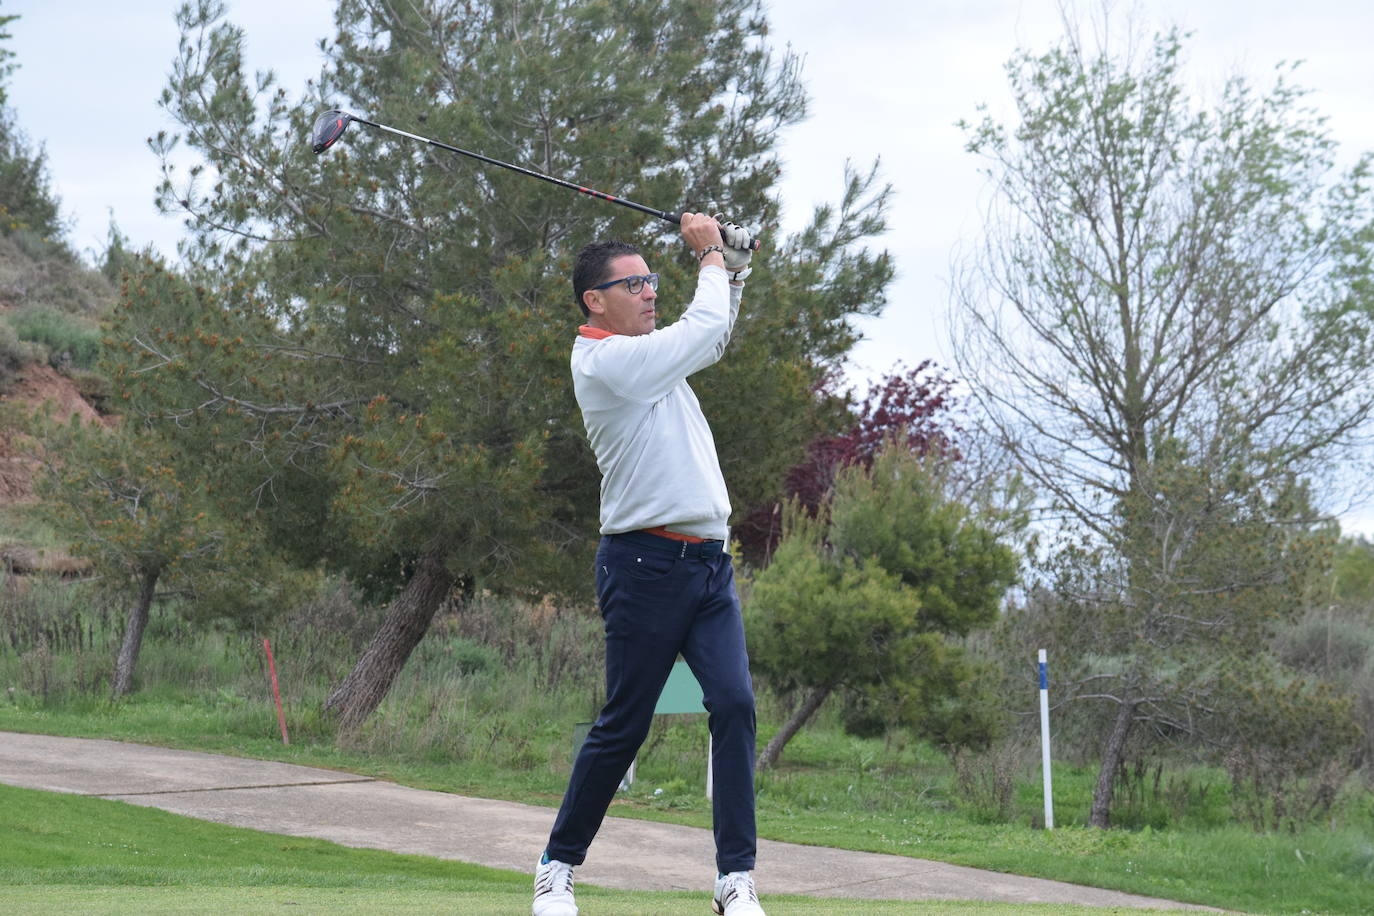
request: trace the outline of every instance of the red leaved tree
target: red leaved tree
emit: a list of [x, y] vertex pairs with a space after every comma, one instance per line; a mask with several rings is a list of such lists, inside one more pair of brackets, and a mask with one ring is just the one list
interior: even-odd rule
[[871, 383], [866, 397], [855, 407], [849, 407], [853, 395], [837, 390], [841, 380], [839, 372], [829, 374], [815, 387], [818, 400], [844, 403], [853, 421], [838, 434], [818, 436], [809, 446], [805, 458], [786, 473], [781, 499], [754, 506], [733, 530], [747, 561], [758, 567], [768, 564], [781, 533], [781, 504], [794, 497], [813, 515], [830, 489], [839, 470], [855, 464], [868, 469], [884, 443], [895, 435], [917, 454], [954, 451], [953, 437], [960, 431], [947, 414], [956, 402], [952, 395], [954, 383], [932, 360], [925, 360], [910, 370], [899, 363], [883, 380]]

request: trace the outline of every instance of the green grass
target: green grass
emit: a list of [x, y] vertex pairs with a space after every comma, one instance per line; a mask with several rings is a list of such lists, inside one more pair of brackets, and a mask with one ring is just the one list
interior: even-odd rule
[[[275, 887], [121, 887], [117, 889], [49, 886], [6, 889], [6, 903], [15, 913], [67, 915], [75, 911], [84, 914], [283, 914], [462, 914], [466, 916], [508, 916], [529, 913], [530, 892], [485, 892], [464, 890], [354, 889]], [[579, 890], [578, 898], [583, 916], [703, 916], [711, 911], [701, 895], [599, 894]], [[778, 916], [836, 916], [902, 916], [913, 912], [913, 903], [776, 898], [767, 902], [769, 912]], [[1103, 911], [1082, 907], [1046, 906], [1009, 907], [989, 904], [936, 902], [918, 904], [922, 916], [965, 914], [1095, 914]], [[1142, 914], [1171, 912], [1160, 910], [1132, 910]]]
[[[28, 913], [266, 913], [287, 910], [292, 913], [524, 913], [529, 905], [530, 879], [527, 875], [425, 857], [343, 847], [326, 841], [282, 836], [198, 821], [125, 803], [0, 786], [0, 883], [6, 911]], [[632, 892], [579, 887], [579, 903], [588, 916], [701, 914], [705, 909], [704, 894]], [[816, 899], [777, 896], [769, 902], [774, 914], [899, 914], [912, 912], [912, 904], [904, 902]], [[922, 913], [1093, 913], [1091, 907], [1009, 906], [983, 903], [922, 903]]]
[[[1374, 844], [1369, 833], [1353, 829], [1305, 831], [1296, 835], [1259, 835], [1236, 825], [1201, 830], [1095, 830], [1069, 824], [1048, 833], [1023, 824], [981, 824], [959, 813], [936, 778], [936, 761], [910, 749], [896, 759], [911, 771], [864, 769], [865, 757], [843, 759], [828, 745], [841, 739], [822, 733], [801, 739], [788, 767], [760, 780], [759, 835], [771, 839], [919, 857], [1255, 913], [1366, 913], [1374, 874]], [[466, 767], [461, 759], [438, 762], [345, 749], [297, 735], [289, 748], [274, 737], [275, 719], [268, 706], [246, 710], [240, 700], [224, 697], [204, 705], [176, 702], [154, 693], [118, 704], [96, 701], [60, 709], [0, 707], [0, 729], [117, 738], [348, 770], [426, 788], [555, 806], [567, 774], [554, 769], [498, 773], [486, 766]], [[709, 826], [709, 811], [696, 780], [684, 781], [674, 765], [649, 757], [633, 792], [613, 804], [612, 815]], [[1071, 811], [1073, 795], [1086, 793], [1091, 774], [1061, 768], [1059, 782]]]

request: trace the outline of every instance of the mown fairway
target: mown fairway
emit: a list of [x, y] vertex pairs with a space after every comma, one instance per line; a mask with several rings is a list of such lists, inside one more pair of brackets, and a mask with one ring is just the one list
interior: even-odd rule
[[[473, 914], [522, 913], [528, 911], [530, 878], [525, 875], [423, 857], [347, 848], [323, 841], [288, 837], [206, 823], [123, 803], [0, 786], [0, 830], [8, 839], [0, 848], [0, 879], [6, 911], [20, 913], [458, 913]], [[583, 911], [602, 916], [702, 914], [708, 907], [704, 894], [623, 893], [584, 887], [578, 891]], [[896, 914], [913, 912], [913, 903], [773, 898], [769, 911], [779, 914]], [[921, 913], [1090, 913], [1090, 908], [942, 903], [920, 906]]]

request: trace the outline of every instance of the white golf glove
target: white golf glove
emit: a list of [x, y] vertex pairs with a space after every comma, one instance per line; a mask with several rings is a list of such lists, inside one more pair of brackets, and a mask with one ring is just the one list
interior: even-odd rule
[[749, 246], [751, 242], [751, 235], [747, 229], [735, 223], [726, 220], [722, 214], [716, 214], [715, 218], [721, 227], [721, 233], [725, 248], [723, 255], [725, 266], [732, 282], [743, 282], [752, 271], [749, 265], [752, 257], [752, 251]]

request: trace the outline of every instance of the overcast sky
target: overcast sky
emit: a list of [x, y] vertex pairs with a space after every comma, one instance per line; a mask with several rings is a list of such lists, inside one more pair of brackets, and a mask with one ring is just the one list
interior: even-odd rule
[[[949, 364], [946, 318], [950, 258], [959, 244], [976, 238], [987, 189], [955, 123], [986, 102], [994, 113], [1007, 113], [1009, 98], [1003, 65], [1018, 47], [1045, 49], [1062, 30], [1057, 0], [777, 0], [769, 4], [773, 40], [802, 54], [812, 102], [810, 119], [784, 136], [784, 232], [799, 227], [816, 202], [838, 199], [846, 158], [862, 166], [881, 156], [884, 176], [897, 187], [890, 232], [881, 242], [894, 253], [899, 272], [885, 316], [865, 324], [865, 340], [854, 353], [851, 377], [858, 382], [928, 357]], [[23, 17], [9, 26], [20, 69], [10, 78], [10, 101], [27, 133], [47, 147], [50, 173], [72, 227], [71, 240], [79, 250], [102, 250], [110, 213], [135, 244], [151, 243], [172, 255], [182, 226], [153, 209], [158, 163], [144, 141], [170, 124], [155, 105], [177, 47], [173, 0], [0, 0], [0, 13]], [[1186, 47], [1189, 81], [1200, 97], [1213, 94], [1224, 78], [1238, 71], [1264, 83], [1280, 60], [1303, 60], [1297, 81], [1315, 91], [1310, 101], [1326, 116], [1346, 162], [1374, 146], [1374, 4], [1335, 0], [1141, 0], [1132, 8], [1151, 29], [1175, 23], [1195, 33]], [[315, 41], [332, 33], [333, 0], [229, 0], [230, 19], [246, 29], [250, 68], [274, 70], [293, 97], [322, 62]], [[1374, 509], [1366, 508], [1348, 527], [1374, 532]], [[596, 176], [567, 176], [593, 183]]]

